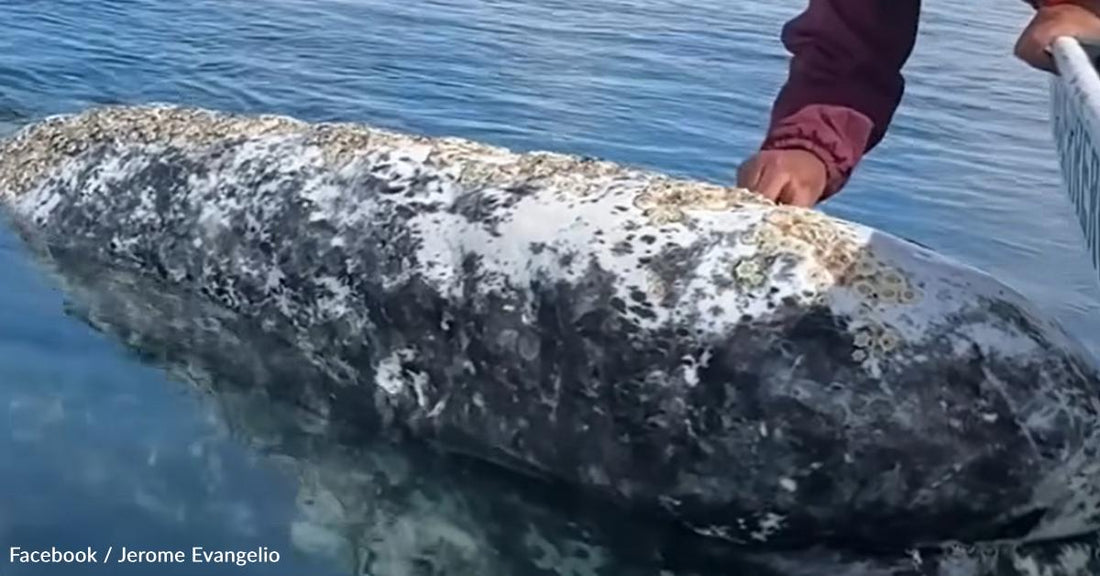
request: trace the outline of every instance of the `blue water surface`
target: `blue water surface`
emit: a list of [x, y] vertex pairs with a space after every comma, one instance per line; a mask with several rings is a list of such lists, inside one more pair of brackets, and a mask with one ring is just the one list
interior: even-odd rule
[[[102, 103], [170, 102], [245, 112], [276, 112], [313, 120], [360, 121], [413, 132], [462, 136], [520, 149], [544, 149], [592, 155], [716, 182], [730, 182], [736, 164], [759, 144], [772, 98], [785, 77], [786, 55], [777, 39], [781, 25], [801, 8], [804, 1], [563, 0], [5, 0], [0, 3], [0, 134], [44, 116]], [[0, 549], [124, 545], [136, 547], [267, 547], [283, 554], [278, 573], [338, 574], [342, 569], [295, 548], [288, 527], [297, 514], [298, 479], [257, 458], [249, 440], [232, 436], [200, 396], [65, 313], [65, 299], [7, 229], [0, 232], [0, 409], [9, 419], [0, 436]], [[857, 172], [849, 188], [823, 210], [907, 237], [995, 274], [1055, 316], [1092, 350], [1100, 343], [1100, 292], [1058, 174], [1048, 120], [1047, 79], [1011, 58], [1013, 37], [1029, 16], [1024, 3], [1010, 0], [976, 0], [968, 3], [928, 0], [918, 48], [908, 68], [909, 89], [891, 134]], [[163, 565], [86, 573], [272, 574], [269, 566], [207, 568]], [[0, 575], [70, 573], [1, 562]]]

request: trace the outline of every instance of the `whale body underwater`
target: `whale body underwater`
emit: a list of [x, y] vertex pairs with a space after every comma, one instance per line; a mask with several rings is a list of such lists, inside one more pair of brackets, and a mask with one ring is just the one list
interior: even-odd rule
[[[360, 428], [356, 410], [338, 410], [342, 389], [292, 343], [262, 332], [245, 315], [229, 312], [208, 298], [182, 287], [167, 286], [137, 269], [109, 269], [75, 252], [52, 251], [57, 281], [69, 300], [66, 311], [170, 373], [173, 379], [198, 392], [219, 430], [230, 430], [230, 448], [243, 443], [260, 459], [225, 457], [235, 465], [225, 474], [248, 477], [247, 468], [261, 464], [298, 478], [297, 515], [285, 529], [295, 549], [359, 575], [477, 576], [825, 576], [1093, 576], [1100, 572], [1100, 534], [1031, 544], [983, 543], [872, 554], [820, 546], [780, 551], [731, 546], [655, 519], [632, 516], [589, 499], [576, 499], [567, 486], [555, 487], [408, 441], [396, 441]], [[98, 464], [115, 471], [115, 493], [147, 494], [149, 484], [165, 486], [162, 467], [124, 458]], [[188, 501], [171, 489], [186, 490], [188, 476], [203, 476], [207, 466], [174, 466], [165, 501]], [[335, 406], [319, 401], [335, 396]], [[209, 496], [225, 503], [226, 494]]]
[[606, 501], [678, 523], [703, 536], [760, 550], [828, 545], [861, 550], [895, 550], [957, 542], [1036, 542], [1086, 534], [1100, 528], [1099, 371], [1076, 342], [1016, 292], [985, 273], [883, 232], [808, 210], [775, 205], [747, 191], [680, 179], [605, 161], [546, 152], [520, 153], [456, 138], [431, 138], [348, 124], [312, 124], [280, 116], [243, 116], [171, 106], [101, 108], [43, 120], [0, 142], [0, 197], [12, 224], [41, 259], [63, 271], [72, 259], [135, 272], [163, 286], [196, 294], [291, 347], [337, 386], [312, 402], [319, 410], [351, 414], [367, 426], [409, 437], [522, 474], [558, 481]]

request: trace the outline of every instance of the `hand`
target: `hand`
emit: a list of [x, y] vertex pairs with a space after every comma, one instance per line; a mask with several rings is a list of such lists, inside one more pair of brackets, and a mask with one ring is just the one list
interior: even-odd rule
[[817, 204], [824, 194], [827, 182], [826, 164], [815, 155], [807, 151], [795, 149], [785, 150], [767, 150], [759, 152], [741, 164], [738, 170], [737, 185], [754, 191], [778, 203], [810, 208]]
[[1078, 2], [1054, 5], [1039, 8], [1034, 17], [1022, 33], [1015, 47], [1015, 55], [1033, 67], [1052, 73], [1057, 73], [1053, 59], [1049, 49], [1055, 39], [1062, 36], [1074, 37], [1082, 40], [1089, 39], [1100, 39], [1100, 0], [1079, 0]]

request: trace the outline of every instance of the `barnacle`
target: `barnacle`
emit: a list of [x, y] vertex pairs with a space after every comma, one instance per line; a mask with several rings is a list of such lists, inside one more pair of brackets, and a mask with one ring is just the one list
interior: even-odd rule
[[667, 295], [669, 289], [664, 279], [658, 274], [651, 269], [647, 268], [645, 273], [647, 293], [657, 301], [663, 300]]
[[857, 332], [853, 340], [853, 344], [857, 347], [861, 348], [865, 348], [871, 345], [873, 339], [871, 333], [865, 330], [863, 331]]
[[900, 342], [898, 335], [895, 331], [887, 327], [884, 327], [877, 341], [877, 345], [878, 349], [884, 352], [890, 352], [896, 349]]
[[685, 213], [680, 209], [674, 206], [659, 206], [644, 211], [644, 216], [648, 218], [651, 224], [658, 226], [667, 224], [684, 222], [685, 217]]
[[733, 272], [734, 277], [743, 284], [750, 287], [755, 287], [764, 283], [765, 279], [760, 263], [753, 259], [741, 259], [735, 266]]

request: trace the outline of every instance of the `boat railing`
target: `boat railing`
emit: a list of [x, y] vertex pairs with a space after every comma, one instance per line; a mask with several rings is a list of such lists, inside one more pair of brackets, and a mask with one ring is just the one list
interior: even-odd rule
[[1051, 79], [1052, 104], [1052, 126], [1066, 191], [1076, 211], [1094, 267], [1100, 272], [1100, 73], [1097, 66], [1100, 61], [1100, 45], [1090, 45], [1071, 38], [1060, 38], [1051, 46], [1058, 74]]

